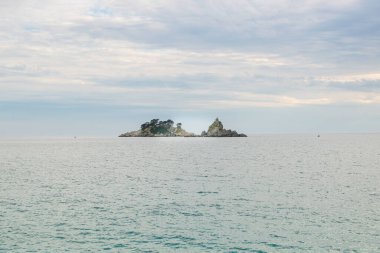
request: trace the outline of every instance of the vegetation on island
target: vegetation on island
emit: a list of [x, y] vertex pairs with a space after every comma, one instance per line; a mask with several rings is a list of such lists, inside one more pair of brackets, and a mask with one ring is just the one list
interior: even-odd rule
[[126, 133], [119, 136], [120, 137], [173, 137], [180, 136], [185, 137], [196, 136], [192, 133], [190, 133], [182, 129], [182, 123], [177, 123], [175, 128], [173, 123], [175, 122], [170, 119], [163, 121], [158, 120], [160, 119], [153, 119], [149, 122], [146, 122], [141, 125], [140, 130], [129, 132]]
[[162, 135], [168, 134], [170, 133], [172, 128], [173, 128], [174, 121], [173, 121], [169, 119], [165, 121], [161, 121], [158, 119], [153, 119], [149, 122], [145, 122], [145, 123], [141, 125], [141, 131], [144, 132], [150, 133], [155, 135], [158, 134], [164, 134]]

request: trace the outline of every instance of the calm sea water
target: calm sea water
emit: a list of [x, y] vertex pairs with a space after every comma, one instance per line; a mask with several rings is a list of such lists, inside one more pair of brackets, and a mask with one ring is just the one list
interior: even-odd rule
[[308, 135], [273, 135], [244, 138], [143, 138], [66, 140], [0, 141], [0, 252], [96, 252], [100, 251], [123, 252], [380, 252], [380, 135], [327, 135], [319, 137]]

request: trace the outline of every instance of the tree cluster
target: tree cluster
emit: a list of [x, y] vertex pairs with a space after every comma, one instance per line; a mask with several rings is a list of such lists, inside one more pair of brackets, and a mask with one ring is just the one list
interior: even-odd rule
[[143, 132], [147, 132], [153, 134], [168, 134], [173, 126], [174, 122], [173, 121], [169, 119], [165, 121], [161, 121], [158, 119], [153, 119], [149, 122], [147, 122], [141, 125], [141, 131]]

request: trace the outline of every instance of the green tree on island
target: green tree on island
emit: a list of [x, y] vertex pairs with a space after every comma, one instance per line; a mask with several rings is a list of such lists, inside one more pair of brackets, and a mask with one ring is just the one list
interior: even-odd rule
[[141, 131], [145, 133], [156, 134], [166, 134], [172, 132], [170, 131], [173, 126], [174, 123], [175, 122], [170, 119], [169, 119], [165, 121], [161, 121], [158, 119], [153, 119], [149, 122], [145, 122], [145, 123], [141, 125]]

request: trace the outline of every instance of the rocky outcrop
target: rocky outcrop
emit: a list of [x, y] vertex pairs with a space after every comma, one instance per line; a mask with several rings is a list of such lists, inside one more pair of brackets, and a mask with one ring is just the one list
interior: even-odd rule
[[233, 130], [225, 130], [222, 123], [217, 117], [214, 122], [210, 125], [207, 132], [203, 131], [201, 135], [203, 137], [247, 137], [247, 135], [240, 133], [240, 134]]
[[153, 119], [149, 122], [145, 122], [147, 123], [142, 124], [140, 130], [133, 131], [129, 132], [119, 135], [119, 137], [191, 137], [196, 136], [192, 133], [190, 133], [182, 129], [182, 124], [177, 122], [176, 127], [173, 127], [174, 123], [173, 121], [169, 119], [165, 121], [161, 121], [158, 119]]
[[121, 134], [121, 135], [118, 136], [120, 137], [142, 137], [142, 135], [141, 130], [136, 130], [138, 131], [133, 131]]

